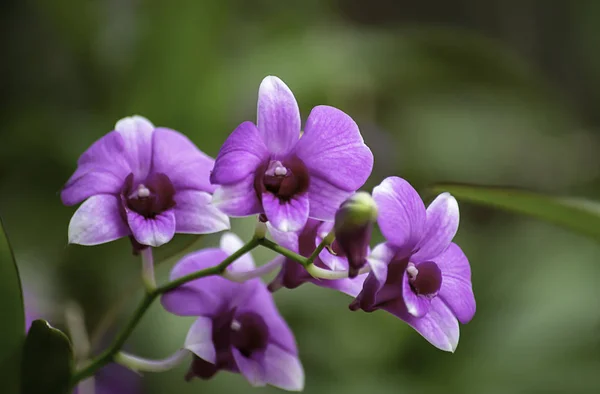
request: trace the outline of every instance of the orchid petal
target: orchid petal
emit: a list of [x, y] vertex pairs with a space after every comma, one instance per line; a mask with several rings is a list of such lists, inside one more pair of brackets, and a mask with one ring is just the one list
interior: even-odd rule
[[306, 194], [294, 196], [287, 201], [282, 201], [276, 196], [268, 192], [262, 194], [262, 202], [265, 213], [270, 223], [276, 228], [281, 231], [298, 231], [302, 229], [308, 220], [309, 206], [309, 199]]
[[214, 165], [214, 160], [198, 149], [191, 140], [184, 135], [176, 131], [165, 128], [156, 128], [154, 133], [153, 148], [153, 165], [152, 169], [154, 173], [162, 173], [166, 174], [177, 191], [182, 190], [191, 189], [200, 191], [211, 192], [215, 191], [215, 186], [211, 184], [209, 179], [211, 171]]
[[69, 226], [69, 243], [84, 245], [96, 245], [112, 241], [130, 234], [130, 231], [120, 214], [120, 201], [118, 197], [111, 195], [97, 195], [89, 198], [79, 207], [71, 219]]
[[426, 211], [423, 203], [420, 197], [416, 191], [408, 182], [401, 178], [397, 177], [388, 177], [378, 186], [373, 189], [373, 197], [378, 207], [379, 212], [378, 217], [378, 224], [383, 234], [387, 240], [401, 250], [407, 252], [411, 252], [421, 239], [426, 223]]
[[233, 184], [241, 181], [250, 175], [254, 175], [258, 167], [263, 163], [267, 161], [269, 157], [269, 153], [265, 144], [256, 126], [250, 122], [244, 122], [237, 127], [227, 139], [221, 148], [215, 162], [215, 164], [210, 176], [210, 180], [212, 184], [226, 185]]
[[301, 123], [299, 108], [294, 95], [285, 83], [275, 76], [268, 76], [262, 82], [259, 89], [257, 116], [257, 125], [264, 141], [270, 152], [277, 157], [283, 157], [292, 149], [297, 142], [300, 135]]
[[340, 189], [353, 192], [363, 185], [371, 173], [373, 166], [373, 155], [368, 147], [364, 143], [358, 127], [351, 117], [340, 110], [329, 106], [316, 106], [311, 112], [307, 120], [304, 133], [295, 148], [295, 154], [304, 162], [310, 173]]
[[445, 250], [450, 244], [458, 229], [459, 221], [459, 211], [458, 204], [455, 198], [448, 193], [442, 193], [430, 204], [426, 211], [427, 220], [421, 241], [417, 247], [419, 249], [413, 255], [411, 260], [415, 262], [427, 261], [433, 259]]
[[206, 192], [191, 190], [184, 190], [176, 193], [174, 197], [175, 204], [174, 211], [176, 223], [176, 233], [204, 234], [212, 233], [230, 229], [230, 224], [228, 216], [211, 204], [212, 196]]
[[446, 304], [462, 324], [468, 323], [474, 316], [476, 309], [476, 303], [473, 292], [471, 281], [471, 272], [468, 260], [458, 245], [451, 243], [449, 247], [439, 256], [435, 259], [435, 263], [440, 267], [442, 274], [442, 284], [438, 296], [443, 299]]
[[175, 234], [176, 224], [175, 214], [173, 210], [168, 210], [161, 213], [152, 218], [147, 218], [141, 215], [136, 212], [126, 208], [126, 215], [129, 226], [134, 237], [140, 244], [154, 247], [158, 247], [170, 241]]

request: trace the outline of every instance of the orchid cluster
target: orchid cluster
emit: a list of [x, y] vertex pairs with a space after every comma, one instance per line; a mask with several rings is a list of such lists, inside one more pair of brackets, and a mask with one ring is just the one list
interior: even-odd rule
[[[183, 133], [155, 125], [139, 115], [117, 121], [115, 129], [94, 143], [79, 159], [77, 168], [60, 195], [65, 205], [81, 204], [69, 223], [69, 243], [95, 245], [129, 236], [135, 254], [141, 254], [146, 295], [135, 315], [110, 347], [73, 374], [72, 385], [94, 374], [112, 360], [139, 371], [157, 371], [170, 368], [192, 353], [192, 362], [185, 378], [209, 379], [222, 370], [242, 374], [252, 386], [270, 385], [295, 392], [304, 389], [304, 372], [293, 332], [279, 313], [272, 294], [282, 288], [294, 289], [306, 282], [350, 295], [349, 310], [369, 312], [381, 309], [401, 319], [439, 349], [454, 352], [459, 340], [459, 323], [468, 323], [476, 312], [469, 263], [461, 248], [452, 242], [459, 225], [459, 205], [449, 193], [442, 193], [426, 208], [420, 196], [408, 182], [398, 177], [386, 177], [371, 193], [360, 191], [372, 172], [374, 158], [352, 118], [340, 110], [329, 106], [314, 107], [302, 128], [299, 107], [291, 90], [278, 77], [268, 76], [260, 83], [256, 123], [243, 122], [227, 137], [215, 160], [201, 151]], [[170, 314], [196, 317], [179, 351], [165, 360], [147, 360], [120, 351], [122, 346], [146, 309], [157, 297]], [[231, 217], [256, 216], [256, 234], [245, 244], [234, 233], [225, 232], [218, 247], [196, 251], [182, 258], [172, 269], [170, 281], [160, 287], [155, 283], [152, 250], [171, 241], [175, 233], [206, 234], [229, 230]], [[273, 260], [257, 267], [249, 251], [262, 246], [278, 253]], [[376, 223], [386, 241], [371, 248], [371, 233]], [[260, 277], [278, 271], [274, 279], [267, 285]]]

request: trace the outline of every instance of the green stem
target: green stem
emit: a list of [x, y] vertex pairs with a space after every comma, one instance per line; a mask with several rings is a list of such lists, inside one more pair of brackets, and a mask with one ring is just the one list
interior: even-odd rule
[[288, 249], [281, 246], [276, 243], [265, 238], [258, 240], [260, 245], [269, 249], [288, 258], [297, 262], [306, 267], [312, 263], [305, 257]]
[[308, 258], [308, 264], [306, 265], [311, 265], [323, 249], [327, 246], [331, 244], [330, 238], [332, 238], [333, 233], [333, 229], [332, 232], [325, 237], [320, 243], [310, 256]]
[[71, 378], [71, 386], [73, 387], [80, 381], [95, 374], [99, 369], [113, 360], [115, 356], [120, 350], [154, 300], [160, 295], [193, 280], [213, 275], [221, 275], [226, 268], [240, 257], [258, 246], [263, 240], [253, 238], [241, 248], [229, 256], [216, 266], [207, 268], [187, 275], [167, 283], [166, 284], [146, 293], [131, 318], [115, 339], [111, 345], [82, 369], [75, 372]]

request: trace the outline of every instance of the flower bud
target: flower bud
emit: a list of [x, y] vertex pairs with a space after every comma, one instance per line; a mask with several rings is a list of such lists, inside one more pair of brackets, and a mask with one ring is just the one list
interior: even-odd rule
[[357, 192], [341, 204], [335, 216], [335, 220], [334, 229], [336, 240], [333, 246], [340, 251], [347, 257], [349, 265], [349, 278], [356, 277], [360, 269], [365, 265], [368, 252], [373, 225], [377, 217], [377, 206], [369, 193], [365, 192]]

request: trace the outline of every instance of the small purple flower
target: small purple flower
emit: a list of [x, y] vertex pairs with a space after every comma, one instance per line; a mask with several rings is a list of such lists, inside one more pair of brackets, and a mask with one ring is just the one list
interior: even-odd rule
[[349, 307], [353, 310], [362, 309], [368, 312], [383, 309], [404, 320], [435, 346], [445, 351], [455, 351], [459, 339], [459, 322], [468, 323], [474, 316], [476, 305], [472, 288], [469, 262], [460, 248], [452, 242], [459, 225], [459, 213], [457, 201], [448, 193], [441, 193], [426, 209], [419, 195], [409, 183], [399, 177], [389, 177], [373, 190], [373, 196], [379, 208], [378, 224], [387, 242], [376, 246], [368, 260], [372, 270], [365, 282], [362, 291]]
[[[204, 379], [210, 378], [220, 370], [241, 373], [254, 386], [263, 386], [267, 384], [288, 390], [297, 391], [302, 390], [304, 383], [304, 375], [293, 334], [277, 310], [271, 295], [260, 279], [254, 279], [241, 283], [235, 283], [221, 277], [213, 276], [190, 282], [164, 295], [161, 300], [163, 305], [168, 311], [177, 315], [198, 317], [188, 332], [184, 347], [196, 355], [186, 378], [198, 377]], [[242, 246], [242, 242], [234, 234], [228, 233], [221, 238], [221, 248], [206, 249], [187, 255], [172, 269], [171, 280], [185, 275], [217, 264]], [[246, 272], [254, 269], [254, 263], [250, 254], [246, 254], [227, 268], [232, 272]]]
[[[311, 276], [301, 264], [283, 256], [278, 256], [274, 259], [281, 261], [281, 269], [276, 277], [268, 286], [272, 292], [282, 287], [293, 289], [308, 281], [319, 286], [334, 289], [355, 297], [360, 293], [366, 275], [361, 275], [352, 279], [347, 278], [330, 280], [326, 279], [318, 279]], [[305, 257], [309, 257], [315, 249], [333, 228], [333, 223], [309, 219], [301, 232], [297, 233], [279, 231], [269, 225], [269, 231], [274, 240], [279, 244]], [[338, 243], [334, 241], [332, 248], [335, 256], [325, 248], [313, 262], [317, 267], [329, 270], [340, 271], [347, 271], [349, 267], [348, 261]]]
[[141, 245], [157, 247], [171, 240], [175, 232], [201, 234], [221, 231], [229, 228], [229, 218], [209, 203], [215, 187], [209, 183], [209, 173], [214, 163], [213, 159], [203, 153], [185, 136], [171, 129], [154, 127], [147, 119], [139, 116], [121, 119], [112, 131], [97, 141], [78, 159], [78, 167], [60, 194], [64, 205], [73, 205], [85, 201], [75, 213], [69, 225], [69, 242], [84, 245], [94, 245], [107, 242], [129, 235]]
[[281, 231], [300, 231], [309, 217], [324, 220], [332, 220], [339, 205], [353, 192], [362, 186], [370, 174], [373, 166], [373, 156], [370, 150], [364, 143], [356, 123], [344, 112], [330, 106], [316, 106], [308, 117], [301, 139], [301, 121], [298, 105], [290, 89], [278, 77], [268, 76], [262, 82], [259, 89], [257, 123], [245, 122], [238, 126], [226, 140], [217, 157], [210, 180], [213, 184], [221, 186], [214, 192], [213, 203], [229, 216], [244, 216], [265, 213], [271, 224]]

